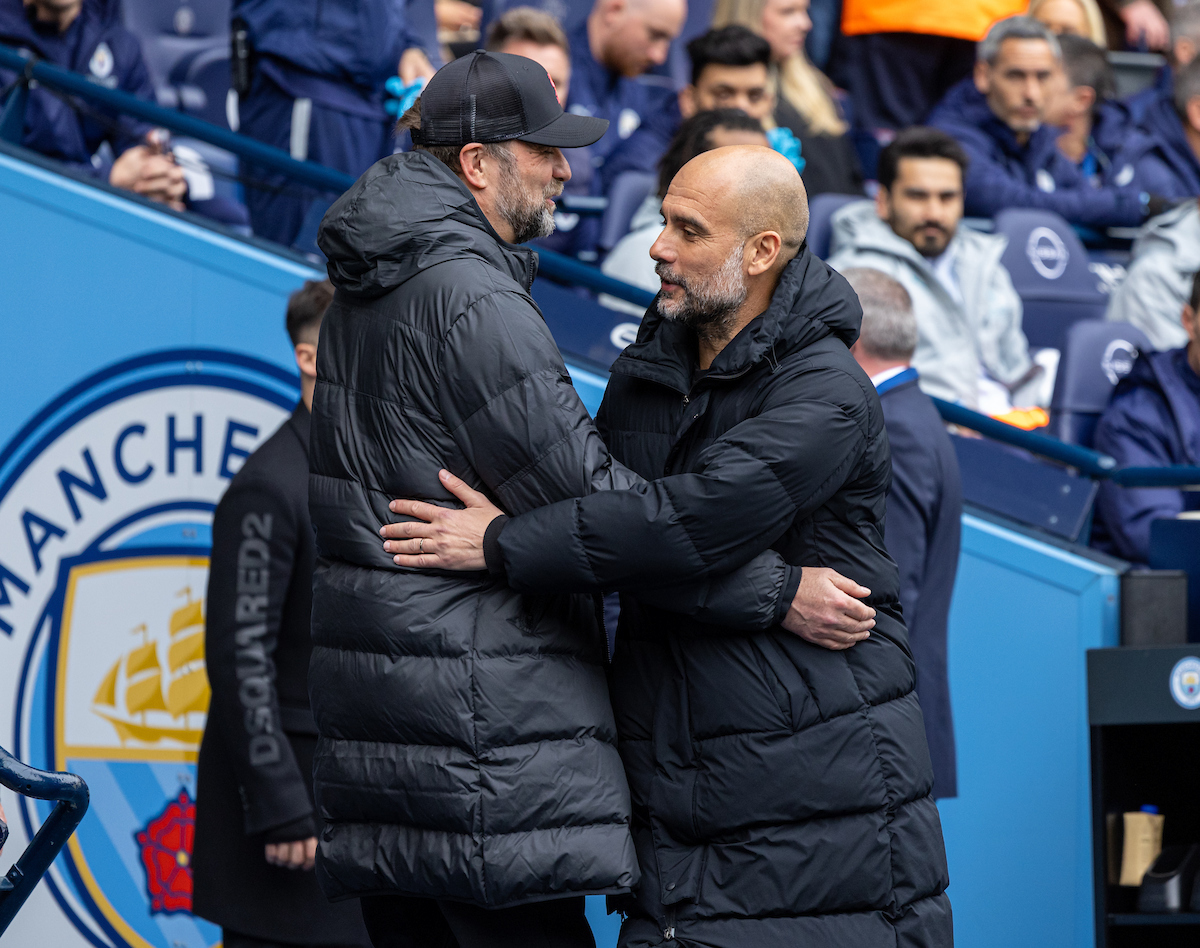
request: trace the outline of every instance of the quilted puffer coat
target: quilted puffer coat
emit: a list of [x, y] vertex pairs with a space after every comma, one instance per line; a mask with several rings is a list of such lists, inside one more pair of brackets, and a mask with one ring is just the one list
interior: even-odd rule
[[[533, 251], [501, 242], [464, 185], [438, 160], [420, 152], [389, 157], [373, 166], [328, 212], [319, 237], [337, 293], [322, 326], [310, 448], [310, 507], [317, 538], [309, 686], [320, 737], [314, 767], [316, 804], [324, 825], [319, 841], [318, 878], [333, 899], [395, 892], [500, 907], [578, 894], [627, 892], [639, 876], [629, 829], [630, 804], [606, 682], [606, 642], [591, 595], [521, 595], [486, 573], [433, 573], [398, 569], [383, 550], [378, 528], [395, 518], [386, 505], [397, 496], [455, 505], [436, 475], [447, 467], [514, 515], [570, 497], [640, 482], [632, 472], [613, 462], [573, 387], [556, 346], [528, 292], [537, 264]], [[766, 629], [785, 611], [800, 577], [775, 553], [711, 584], [655, 592], [658, 600], [698, 618]]]
[[891, 460], [879, 397], [846, 348], [856, 337], [862, 311], [845, 281], [805, 249], [786, 267], [769, 309], [744, 328], [705, 372], [698, 372], [690, 330], [648, 311], [636, 342], [617, 360], [597, 422], [615, 458], [654, 483], [563, 502], [507, 520], [493, 551], [514, 589], [625, 588], [649, 571], [665, 579], [721, 573], [769, 546], [793, 565], [830, 567], [870, 588], [877, 623], [870, 638], [845, 651], [827, 651], [781, 630], [735, 636], [623, 596], [613, 673], [613, 702], [634, 808], [634, 837], [643, 874], [635, 909], [621, 936], [625, 948], [656, 945], [670, 939], [714, 948], [789, 945], [811, 948], [946, 948], [953, 943], [947, 869], [910, 649], [899, 603], [897, 567], [886, 552], [883, 529]]

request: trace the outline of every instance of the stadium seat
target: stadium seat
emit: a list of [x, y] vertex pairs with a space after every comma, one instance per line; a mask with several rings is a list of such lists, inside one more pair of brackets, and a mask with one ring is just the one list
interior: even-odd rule
[[1030, 209], [1005, 209], [995, 216], [995, 232], [1008, 237], [1008, 244], [1002, 258], [1024, 307], [1023, 329], [1031, 347], [1062, 349], [1068, 328], [1079, 321], [1102, 319], [1109, 299], [1101, 287], [1101, 281], [1090, 271], [1088, 255], [1078, 237], [1065, 220], [1052, 212]]
[[598, 242], [602, 252], [608, 252], [627, 234], [636, 211], [657, 186], [657, 174], [641, 171], [628, 171], [620, 174], [615, 178], [608, 194], [608, 205], [602, 217], [600, 233]]
[[124, 25], [139, 38], [148, 70], [155, 85], [159, 104], [171, 108], [183, 107], [190, 112], [196, 101], [180, 89], [179, 76], [187, 73], [188, 63], [213, 50], [223, 49], [228, 57], [230, 0], [121, 0]]
[[1064, 442], [1088, 447], [1092, 447], [1094, 431], [1100, 415], [1108, 404], [1117, 382], [1129, 372], [1139, 352], [1153, 350], [1148, 338], [1137, 328], [1127, 323], [1105, 322], [1080, 322], [1067, 329], [1057, 372], [1050, 410], [1050, 433]]
[[832, 216], [842, 206], [855, 201], [864, 200], [863, 195], [847, 195], [826, 193], [817, 195], [811, 198], [809, 208], [810, 216], [807, 240], [810, 250], [821, 259], [827, 259], [830, 252], [830, 243], [832, 235]]

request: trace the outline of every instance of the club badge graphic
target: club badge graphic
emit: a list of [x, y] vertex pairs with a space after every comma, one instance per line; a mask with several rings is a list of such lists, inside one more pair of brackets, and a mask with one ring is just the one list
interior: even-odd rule
[[1188, 710], [1194, 710], [1200, 708], [1200, 659], [1190, 656], [1179, 660], [1173, 668], [1170, 677], [1170, 691], [1173, 698], [1178, 705]]
[[[299, 398], [297, 377], [269, 363], [228, 352], [189, 350], [148, 354], [105, 369], [64, 392], [30, 421], [0, 453], [0, 656], [14, 656], [16, 708], [11, 732], [0, 732], [0, 742], [37, 768], [77, 772], [91, 787], [92, 808], [46, 878], [54, 897], [85, 941], [100, 948], [210, 948], [221, 940], [219, 928], [192, 916], [191, 860], [196, 798], [195, 766], [210, 696], [204, 661], [205, 601], [213, 509], [246, 456], [285, 421]], [[28, 839], [50, 813], [49, 806], [23, 797], [19, 821]]]

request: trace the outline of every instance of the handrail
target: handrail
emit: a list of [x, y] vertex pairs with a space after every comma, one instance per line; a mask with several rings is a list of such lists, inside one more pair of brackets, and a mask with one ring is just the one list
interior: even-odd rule
[[1078, 469], [1082, 473], [1097, 479], [1107, 479], [1123, 487], [1161, 487], [1200, 488], [1200, 467], [1191, 466], [1141, 467], [1118, 468], [1116, 460], [1108, 455], [1081, 446], [1069, 444], [1047, 436], [1018, 428], [957, 404], [933, 397], [933, 401], [943, 420], [977, 432], [999, 442], [1020, 448], [1058, 463]]
[[51, 773], [37, 770], [21, 762], [0, 747], [0, 784], [20, 794], [38, 799], [58, 801], [56, 805], [27, 848], [0, 881], [0, 935], [2, 935], [77, 827], [88, 809], [89, 793], [86, 783], [78, 776], [67, 773]]
[[[76, 96], [149, 123], [209, 143], [320, 191], [343, 193], [357, 180], [350, 175], [309, 161], [297, 161], [286, 152], [190, 115], [165, 108], [122, 91], [106, 88], [81, 75], [44, 62], [0, 43], [0, 67], [12, 70], [54, 91]], [[594, 292], [607, 294], [638, 305], [648, 306], [655, 294], [603, 274], [600, 270], [553, 251], [539, 249], [540, 269], [547, 276], [582, 286]], [[24, 86], [19, 83], [10, 95], [22, 95]], [[8, 122], [0, 121], [0, 126], [9, 126]]]

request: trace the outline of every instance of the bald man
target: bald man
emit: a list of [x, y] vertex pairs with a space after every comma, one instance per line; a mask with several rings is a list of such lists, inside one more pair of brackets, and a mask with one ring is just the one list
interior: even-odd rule
[[[620, 945], [639, 948], [669, 940], [709, 946], [951, 946], [952, 932], [945, 858], [910, 650], [898, 600], [898, 571], [885, 550], [883, 529], [890, 460], [880, 399], [850, 353], [862, 313], [847, 282], [806, 249], [807, 199], [799, 177], [786, 159], [764, 147], [726, 147], [693, 158], [676, 176], [663, 202], [664, 230], [651, 249], [663, 285], [634, 342], [617, 361], [596, 423], [613, 456], [649, 482], [544, 506], [511, 518], [446, 472], [442, 480], [465, 504], [459, 512], [403, 499], [391, 509], [409, 519], [383, 529], [385, 546], [402, 568], [483, 569], [522, 593], [620, 590], [622, 610], [610, 681], [621, 755], [629, 778], [641, 881], [627, 905]], [[847, 648], [824, 648], [777, 625], [750, 635], [709, 616], [670, 614], [646, 600], [646, 588], [706, 579], [719, 587], [740, 586], [729, 572], [768, 552], [778, 556], [806, 582], [824, 566], [861, 582], [874, 627]]]

